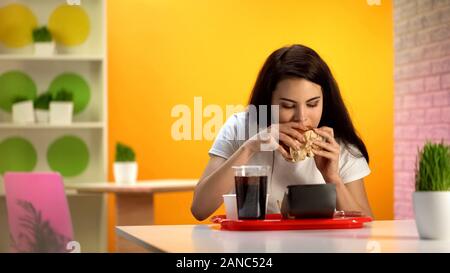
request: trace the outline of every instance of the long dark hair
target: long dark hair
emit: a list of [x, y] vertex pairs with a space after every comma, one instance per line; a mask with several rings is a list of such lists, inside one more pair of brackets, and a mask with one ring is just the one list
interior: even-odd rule
[[[333, 128], [335, 137], [341, 140], [348, 148], [350, 143], [356, 146], [369, 163], [369, 156], [365, 144], [357, 134], [345, 105], [341, 96], [339, 88], [328, 66], [318, 54], [311, 48], [301, 45], [296, 44], [288, 47], [281, 48], [273, 52], [268, 58], [260, 71], [250, 97], [249, 104], [258, 107], [261, 105], [271, 105], [273, 93], [278, 83], [283, 79], [295, 77], [302, 78], [320, 85], [323, 93], [323, 111], [319, 126], [327, 126]], [[270, 126], [271, 116], [270, 107], [268, 107], [268, 114], [267, 121]], [[354, 156], [361, 156], [360, 154], [356, 154], [352, 149], [348, 149]]]

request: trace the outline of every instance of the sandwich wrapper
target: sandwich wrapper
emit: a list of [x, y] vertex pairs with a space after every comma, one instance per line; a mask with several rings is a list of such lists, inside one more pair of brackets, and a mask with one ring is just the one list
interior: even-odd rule
[[289, 147], [290, 154], [292, 158], [292, 162], [298, 162], [303, 160], [307, 157], [313, 157], [314, 155], [313, 151], [312, 150], [313, 148], [319, 150], [321, 149], [318, 146], [313, 144], [313, 141], [324, 141], [323, 137], [317, 134], [312, 130], [307, 130], [309, 131], [304, 132], [304, 135], [306, 142], [301, 144], [301, 146], [299, 150], [294, 149], [291, 147]]

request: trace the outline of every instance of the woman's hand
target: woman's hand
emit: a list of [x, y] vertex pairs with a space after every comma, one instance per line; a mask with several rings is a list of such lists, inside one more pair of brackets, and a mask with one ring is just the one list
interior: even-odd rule
[[[252, 137], [244, 143], [252, 152], [269, 151], [278, 150], [286, 160], [291, 161], [292, 159], [289, 152], [289, 147], [296, 149], [300, 149], [300, 144], [305, 142], [304, 137], [300, 131], [306, 130], [302, 126], [295, 122], [286, 122], [288, 123], [274, 124]], [[288, 147], [280, 145], [280, 142], [284, 143]]]
[[323, 126], [325, 127], [317, 128], [313, 129], [315, 133], [323, 137], [325, 141], [314, 141], [313, 144], [323, 149], [322, 150], [314, 149], [313, 147], [314, 159], [317, 167], [321, 173], [324, 179], [328, 183], [338, 183], [342, 181], [339, 174], [339, 167], [340, 145], [336, 141], [334, 137], [334, 133], [332, 128]]

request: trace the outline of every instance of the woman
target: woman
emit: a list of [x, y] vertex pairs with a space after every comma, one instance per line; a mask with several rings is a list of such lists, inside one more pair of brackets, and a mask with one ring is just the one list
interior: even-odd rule
[[[191, 212], [199, 221], [208, 218], [223, 202], [222, 195], [234, 191], [234, 174], [231, 167], [237, 165], [272, 165], [272, 173], [269, 188], [270, 195], [268, 205], [268, 213], [279, 213], [279, 204], [282, 200], [287, 185], [296, 184], [309, 184], [332, 183], [336, 185], [337, 199], [337, 210], [360, 211], [367, 215], [372, 216], [370, 207], [365, 190], [363, 178], [370, 174], [368, 152], [363, 142], [356, 132], [340, 94], [338, 86], [328, 66], [314, 50], [302, 45], [294, 45], [276, 50], [270, 55], [264, 64], [258, 76], [250, 98], [249, 105], [279, 105], [279, 123], [270, 125], [270, 106], [268, 113], [269, 125], [265, 131], [266, 138], [261, 133], [242, 140], [236, 137], [238, 132], [249, 124], [249, 111], [236, 114], [230, 117], [221, 129], [209, 153], [210, 159], [195, 189]], [[308, 157], [303, 161], [292, 163], [288, 147], [298, 149], [300, 144], [305, 141], [302, 133], [309, 129], [313, 129], [315, 133], [321, 136], [325, 141], [315, 141], [314, 157]], [[261, 150], [262, 144], [274, 144], [277, 149], [273, 152]]]

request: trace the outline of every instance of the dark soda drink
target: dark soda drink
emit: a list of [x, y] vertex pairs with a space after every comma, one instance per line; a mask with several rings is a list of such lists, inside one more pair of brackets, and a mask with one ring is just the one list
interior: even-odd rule
[[242, 220], [257, 219], [265, 219], [266, 209], [267, 180], [267, 176], [235, 176], [235, 188], [237, 201], [238, 219]]

